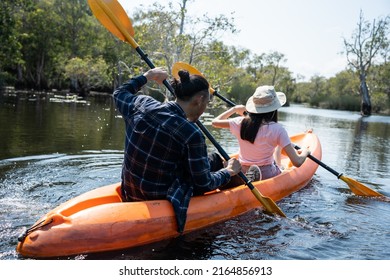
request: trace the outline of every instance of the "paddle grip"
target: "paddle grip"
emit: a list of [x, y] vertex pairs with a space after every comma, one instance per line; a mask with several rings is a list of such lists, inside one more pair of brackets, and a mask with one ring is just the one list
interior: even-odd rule
[[[154, 70], [155, 66], [148, 57], [143, 51], [140, 47], [135, 48], [135, 49], [140, 56], [147, 64], [152, 70], [153, 68]], [[167, 80], [164, 80], [163, 83], [166, 87], [171, 93], [174, 97], [175, 95], [174, 90]]]
[[[220, 99], [224, 101], [229, 105], [232, 107], [236, 106], [236, 104], [230, 100], [219, 94], [217, 90], [215, 90], [215, 92], [213, 94], [220, 98]], [[244, 113], [244, 117], [245, 116], [249, 113], [245, 111]]]

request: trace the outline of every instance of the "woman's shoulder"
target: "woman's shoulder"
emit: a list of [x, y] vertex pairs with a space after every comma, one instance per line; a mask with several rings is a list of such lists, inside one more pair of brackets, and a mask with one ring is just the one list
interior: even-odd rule
[[274, 128], [283, 128], [284, 130], [284, 126], [281, 124], [277, 122], [271, 121], [273, 122], [269, 122], [268, 125], [272, 126]]
[[240, 116], [231, 118], [228, 119], [229, 123], [241, 124], [241, 123], [244, 119], [244, 117], [243, 116]]
[[287, 133], [287, 132], [284, 126], [281, 124], [277, 122], [271, 122], [266, 125], [263, 127], [267, 127], [267, 129], [271, 130], [275, 133]]

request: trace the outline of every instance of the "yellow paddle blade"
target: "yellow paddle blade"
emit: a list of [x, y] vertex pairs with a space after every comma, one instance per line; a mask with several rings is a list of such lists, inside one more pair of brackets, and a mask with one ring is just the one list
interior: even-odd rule
[[252, 192], [255, 196], [262, 204], [265, 208], [267, 212], [271, 213], [275, 213], [283, 217], [287, 217], [286, 216], [282, 210], [277, 206], [273, 200], [269, 198], [264, 196], [259, 192], [257, 188], [253, 187], [255, 188], [251, 189]]
[[181, 70], [185, 70], [189, 72], [191, 74], [197, 75], [204, 76], [200, 71], [191, 65], [187, 63], [183, 62], [177, 62], [173, 65], [172, 70], [172, 75], [177, 79], [179, 79], [178, 72]]
[[364, 196], [385, 196], [373, 190], [359, 182], [353, 179], [342, 175], [339, 179], [340, 179], [346, 183], [347, 183], [353, 193], [357, 195]]
[[117, 0], [88, 0], [88, 3], [92, 11], [95, 16], [101, 23], [104, 26], [113, 34], [121, 40], [126, 42], [132, 43], [130, 39], [130, 42], [128, 36], [134, 37], [134, 30], [130, 19], [126, 13], [123, 8]]
[[[187, 63], [183, 62], [176, 62], [172, 67], [172, 74], [174, 78], [179, 79], [179, 77], [178, 72], [181, 70], [185, 70], [189, 72], [190, 74], [195, 75], [199, 75], [203, 77], [204, 77], [203, 73], [202, 73], [197, 69], [191, 65]], [[212, 94], [216, 91], [210, 86], [209, 90], [211, 94]]]

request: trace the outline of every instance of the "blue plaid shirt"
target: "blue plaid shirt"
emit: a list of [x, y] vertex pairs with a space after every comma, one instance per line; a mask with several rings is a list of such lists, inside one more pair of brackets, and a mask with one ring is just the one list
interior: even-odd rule
[[182, 108], [175, 102], [160, 103], [148, 95], [135, 95], [148, 80], [143, 76], [138, 76], [125, 83], [114, 92], [114, 100], [117, 108], [123, 117], [126, 125], [125, 152], [122, 173], [122, 194], [125, 200], [132, 201], [159, 199], [167, 199], [173, 204], [178, 224], [178, 231], [182, 232], [185, 224], [188, 205], [193, 192], [205, 192], [213, 190], [227, 183], [230, 179], [230, 175], [225, 169], [215, 172], [210, 172], [210, 165], [208, 159], [207, 149], [204, 136], [196, 124], [188, 121]]

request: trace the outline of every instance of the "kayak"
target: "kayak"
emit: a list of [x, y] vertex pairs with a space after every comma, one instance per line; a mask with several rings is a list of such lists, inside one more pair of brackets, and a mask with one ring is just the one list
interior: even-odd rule
[[[176, 220], [172, 205], [166, 200], [153, 200], [137, 202], [122, 202], [120, 193], [120, 182], [89, 191], [69, 200], [50, 211], [36, 222], [33, 226], [25, 231], [19, 238], [16, 250], [21, 256], [35, 258], [45, 258], [60, 257], [125, 249], [174, 238], [180, 235], [177, 230]], [[217, 190], [191, 199], [187, 214], [187, 219], [183, 234], [214, 225], [245, 213], [254, 209], [264, 208], [247, 186], [244, 184], [233, 188], [221, 191]], [[287, 156], [282, 155], [282, 164], [285, 168], [281, 174], [272, 178], [252, 183], [262, 195], [278, 201], [303, 188], [308, 184], [318, 168], [318, 164], [308, 158], [301, 167], [297, 168], [292, 165]], [[311, 154], [321, 160], [322, 151], [318, 137], [312, 131], [290, 136], [292, 142], [302, 147], [309, 147]]]

